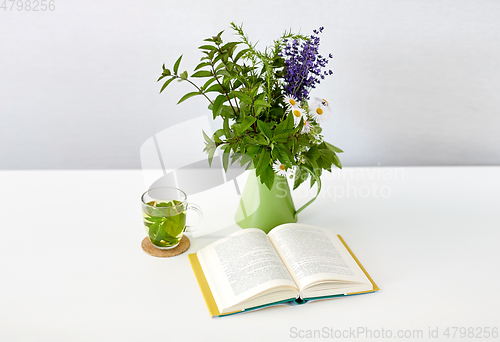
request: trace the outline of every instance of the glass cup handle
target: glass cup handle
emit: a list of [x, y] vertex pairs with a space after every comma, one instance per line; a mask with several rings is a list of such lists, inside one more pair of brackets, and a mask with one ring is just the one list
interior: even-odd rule
[[195, 211], [198, 215], [198, 221], [196, 225], [192, 226], [186, 226], [186, 227], [185, 231], [190, 233], [197, 232], [200, 228], [202, 224], [203, 218], [203, 214], [201, 208], [197, 205], [192, 203], [188, 203], [186, 210], [191, 210]]

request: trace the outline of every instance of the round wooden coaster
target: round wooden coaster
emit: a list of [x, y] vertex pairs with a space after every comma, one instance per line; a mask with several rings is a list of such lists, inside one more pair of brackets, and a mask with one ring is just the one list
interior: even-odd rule
[[165, 250], [156, 248], [151, 242], [149, 238], [147, 237], [144, 238], [141, 244], [143, 250], [148, 254], [157, 257], [171, 257], [179, 255], [185, 252], [190, 246], [190, 241], [188, 237], [184, 235], [181, 240], [178, 246], [174, 248]]

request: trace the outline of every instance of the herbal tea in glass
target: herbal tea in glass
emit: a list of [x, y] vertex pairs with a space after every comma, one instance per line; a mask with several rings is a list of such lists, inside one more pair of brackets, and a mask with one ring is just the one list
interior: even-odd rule
[[[201, 210], [197, 205], [187, 202], [187, 198], [185, 193], [178, 189], [170, 187], [153, 188], [145, 192], [142, 196], [142, 206], [143, 220], [146, 231], [151, 242], [156, 248], [163, 249], [170, 249], [176, 247], [180, 242], [185, 231], [194, 232], [200, 226], [203, 216]], [[197, 226], [186, 226], [186, 211], [191, 209], [198, 213], [199, 218]]]
[[186, 224], [186, 219], [185, 206], [181, 201], [175, 200], [162, 202], [151, 201], [147, 203], [149, 207], [145, 210], [143, 210], [143, 218], [146, 231], [153, 245], [159, 248], [166, 248], [176, 246], [181, 240]]

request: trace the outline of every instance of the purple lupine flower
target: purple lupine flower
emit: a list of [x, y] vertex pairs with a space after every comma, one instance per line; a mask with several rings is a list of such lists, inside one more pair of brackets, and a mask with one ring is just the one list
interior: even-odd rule
[[[284, 89], [285, 93], [295, 96], [300, 101], [305, 100], [309, 98], [309, 89], [314, 88], [325, 76], [333, 73], [331, 70], [322, 72], [321, 70], [327, 65], [328, 59], [319, 54], [318, 50], [320, 43], [320, 39], [317, 35], [322, 32], [324, 28], [320, 26], [319, 30], [313, 30], [314, 34], [310, 36], [310, 40], [306, 41], [301, 44], [296, 40], [288, 41], [284, 51], [280, 55], [285, 57], [285, 74], [284, 78], [285, 82]], [[327, 58], [334, 58], [331, 54]]]

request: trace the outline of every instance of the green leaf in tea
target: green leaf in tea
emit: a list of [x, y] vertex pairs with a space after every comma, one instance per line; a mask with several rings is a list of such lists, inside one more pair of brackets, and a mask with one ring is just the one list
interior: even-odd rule
[[179, 243], [185, 228], [186, 220], [186, 216], [184, 204], [180, 201], [176, 200], [172, 200], [168, 201], [153, 201], [149, 202], [147, 207], [143, 208], [143, 218], [145, 227], [152, 244], [161, 248], [172, 247]]

